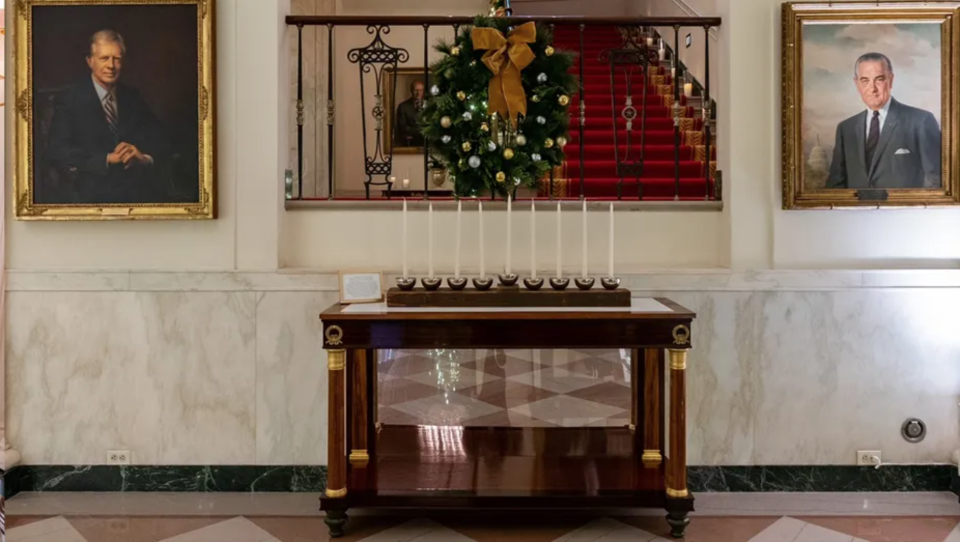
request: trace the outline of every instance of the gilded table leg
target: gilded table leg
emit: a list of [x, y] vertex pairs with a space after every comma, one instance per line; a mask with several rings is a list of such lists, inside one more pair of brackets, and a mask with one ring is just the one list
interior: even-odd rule
[[689, 522], [688, 514], [692, 509], [692, 499], [687, 488], [686, 473], [686, 429], [685, 378], [688, 349], [669, 349], [670, 380], [670, 419], [669, 458], [667, 466], [667, 521], [671, 528], [671, 534], [675, 537], [682, 537]]
[[[328, 356], [328, 463], [327, 486], [325, 492], [326, 498], [343, 500], [347, 495], [346, 478], [346, 429], [345, 370], [347, 354], [344, 349], [328, 349]], [[346, 520], [346, 508], [327, 504], [325, 520], [332, 538], [343, 536], [343, 527]]]

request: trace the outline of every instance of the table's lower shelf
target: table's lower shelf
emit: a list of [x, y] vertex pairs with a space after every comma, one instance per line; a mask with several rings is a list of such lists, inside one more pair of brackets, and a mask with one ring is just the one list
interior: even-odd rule
[[349, 466], [347, 496], [340, 498], [324, 498], [322, 508], [389, 507], [415, 507], [438, 508], [490, 506], [590, 508], [623, 507], [664, 507], [666, 502], [665, 463], [648, 469], [642, 465], [639, 452], [634, 449], [634, 434], [624, 427], [569, 428], [410, 426], [383, 426], [377, 436], [376, 444], [367, 466]]

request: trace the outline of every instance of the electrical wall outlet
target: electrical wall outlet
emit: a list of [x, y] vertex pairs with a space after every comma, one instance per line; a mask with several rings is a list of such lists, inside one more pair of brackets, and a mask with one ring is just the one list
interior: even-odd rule
[[130, 465], [131, 461], [131, 455], [130, 451], [122, 450], [107, 451], [107, 465]]
[[881, 463], [882, 457], [881, 451], [877, 450], [862, 450], [857, 452], [857, 466], [875, 466]]

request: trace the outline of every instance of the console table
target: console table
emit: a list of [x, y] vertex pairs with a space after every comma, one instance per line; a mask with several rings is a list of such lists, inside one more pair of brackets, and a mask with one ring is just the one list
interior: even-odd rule
[[[484, 308], [397, 308], [385, 304], [335, 305], [320, 314], [329, 369], [328, 478], [321, 505], [332, 538], [342, 536], [349, 508], [573, 508], [664, 507], [673, 536], [682, 537], [695, 502], [686, 485], [685, 373], [694, 313], [666, 298], [633, 298], [630, 307]], [[629, 425], [621, 427], [459, 427], [382, 425], [377, 420], [377, 366], [375, 358], [377, 349], [631, 349], [631, 404]], [[665, 373], [669, 369], [670, 401], [665, 407]], [[665, 423], [669, 423], [669, 443], [665, 439]]]

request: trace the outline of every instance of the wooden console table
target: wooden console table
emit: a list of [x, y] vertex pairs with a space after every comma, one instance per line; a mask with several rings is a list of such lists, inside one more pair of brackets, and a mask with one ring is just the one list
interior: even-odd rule
[[[694, 500], [686, 484], [685, 372], [691, 341], [692, 312], [665, 298], [634, 298], [630, 308], [387, 308], [385, 304], [335, 305], [321, 314], [329, 368], [328, 478], [321, 504], [332, 537], [342, 536], [348, 508], [480, 508], [489, 507], [587, 508], [664, 507], [673, 536], [682, 537]], [[621, 427], [461, 427], [380, 425], [377, 421], [377, 349], [631, 349], [631, 424]], [[665, 370], [670, 370], [669, 445], [665, 441]]]

